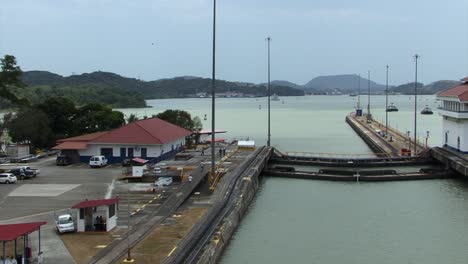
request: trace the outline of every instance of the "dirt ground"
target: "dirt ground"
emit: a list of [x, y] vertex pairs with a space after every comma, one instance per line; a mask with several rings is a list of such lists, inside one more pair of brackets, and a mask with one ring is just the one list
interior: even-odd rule
[[117, 232], [89, 232], [84, 233], [70, 233], [61, 235], [62, 240], [77, 264], [84, 264], [89, 262], [93, 256], [97, 254], [101, 249], [114, 240], [116, 235], [118, 235]]
[[207, 208], [198, 208], [189, 208], [176, 213], [170, 218], [164, 221], [164, 225], [162, 225], [157, 228], [141, 242], [132, 249], [132, 258], [139, 264], [146, 264], [161, 263], [163, 259], [167, 257], [181, 239], [207, 210]]

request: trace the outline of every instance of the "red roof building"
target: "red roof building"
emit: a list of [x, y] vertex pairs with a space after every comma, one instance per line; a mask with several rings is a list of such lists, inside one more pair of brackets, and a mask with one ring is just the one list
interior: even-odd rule
[[149, 160], [156, 159], [163, 159], [174, 154], [182, 148], [185, 144], [185, 138], [193, 133], [192, 132], [158, 118], [148, 118], [150, 119], [139, 120], [110, 131], [94, 133], [71, 138], [63, 139], [57, 141], [58, 145], [53, 148], [59, 150], [71, 160], [74, 162], [88, 162], [91, 156], [100, 155], [106, 156], [110, 163], [122, 162], [124, 159], [138, 157]]
[[[7, 256], [13, 256], [16, 260], [18, 257], [18, 253], [16, 245], [18, 238], [28, 240], [30, 234], [38, 230], [38, 243], [37, 254], [28, 249], [26, 245], [23, 245], [23, 248], [19, 250], [22, 256], [34, 257], [38, 257], [38, 258], [42, 256], [41, 243], [41, 226], [46, 225], [48, 222], [31, 222], [27, 223], [5, 224], [0, 225], [0, 239], [2, 250], [0, 255], [4, 261], [7, 257], [5, 249], [8, 242], [13, 244], [14, 252]], [[0, 260], [0, 264], [5, 262]]]
[[73, 209], [87, 208], [101, 206], [105, 206], [113, 204], [115, 204], [119, 201], [118, 197], [114, 197], [116, 198], [105, 199], [91, 200], [86, 199], [72, 206]]
[[448, 148], [464, 153], [468, 153], [468, 76], [462, 80], [462, 83], [454, 87], [438, 93], [437, 98], [440, 102], [439, 113], [442, 117], [443, 137], [443, 145]]
[[439, 97], [446, 97], [455, 98], [459, 100], [457, 101], [464, 102], [468, 102], [468, 77], [467, 77], [463, 79], [462, 78], [462, 82], [460, 85], [450, 88], [450, 89], [439, 92], [437, 95], [438, 99], [443, 99]]
[[117, 224], [117, 213], [118, 197], [107, 199], [88, 200], [86, 199], [72, 206], [73, 209], [77, 209], [76, 213], [77, 217], [76, 224], [77, 222], [77, 232], [96, 231], [109, 231], [113, 229]]

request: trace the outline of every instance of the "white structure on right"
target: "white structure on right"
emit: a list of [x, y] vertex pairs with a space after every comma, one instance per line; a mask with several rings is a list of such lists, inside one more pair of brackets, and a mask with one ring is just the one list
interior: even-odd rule
[[465, 153], [468, 153], [468, 76], [462, 80], [462, 83], [459, 85], [444, 91], [439, 92], [436, 99], [440, 100], [439, 114], [443, 117], [443, 146]]

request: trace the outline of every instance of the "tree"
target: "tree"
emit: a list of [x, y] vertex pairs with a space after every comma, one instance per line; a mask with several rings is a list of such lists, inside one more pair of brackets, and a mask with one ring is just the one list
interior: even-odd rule
[[24, 87], [24, 85], [21, 81], [20, 78], [22, 71], [20, 67], [16, 65], [16, 58], [11, 55], [5, 55], [4, 58], [0, 59], [1, 70], [0, 73], [0, 97], [4, 98], [11, 102], [15, 104], [22, 105], [29, 105], [29, 101], [23, 98], [21, 99], [14, 94], [11, 89], [13, 86], [20, 87]]
[[129, 115], [127, 119], [127, 123], [131, 123], [137, 121], [138, 121], [138, 117], [136, 117], [136, 115], [132, 113], [132, 114]]
[[178, 126], [184, 128], [188, 130], [193, 131], [194, 127], [194, 123], [192, 119], [190, 114], [188, 112], [181, 110], [172, 110], [170, 109], [158, 114], [157, 115], [156, 117]]
[[50, 97], [42, 103], [37, 105], [36, 107], [46, 114], [49, 120], [49, 126], [57, 138], [65, 138], [75, 134], [73, 123], [74, 119], [77, 114], [77, 110], [74, 103], [68, 99], [63, 97]]
[[76, 134], [93, 133], [91, 132], [105, 131], [120, 127], [125, 123], [124, 114], [118, 111], [114, 111], [110, 108], [104, 105], [98, 104], [92, 103], [94, 104], [88, 104], [80, 108], [78, 108], [76, 117], [74, 121], [75, 131]]
[[[199, 132], [203, 129], [203, 125], [201, 119], [197, 116], [196, 116], [193, 118], [194, 132]], [[200, 135], [201, 134], [198, 133], [194, 134], [194, 139], [196, 144], [198, 144], [200, 140]]]
[[11, 115], [5, 119], [5, 123], [4, 125], [9, 131], [11, 138], [16, 142], [30, 142], [34, 147], [39, 148], [46, 148], [51, 146], [55, 143], [53, 131], [49, 127], [49, 120], [46, 114], [38, 109], [34, 108], [21, 108], [15, 115]]

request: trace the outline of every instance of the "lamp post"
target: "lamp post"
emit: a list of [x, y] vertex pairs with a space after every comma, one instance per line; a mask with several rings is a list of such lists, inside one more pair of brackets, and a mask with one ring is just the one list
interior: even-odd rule
[[410, 153], [411, 151], [411, 142], [410, 135], [410, 131], [409, 130], [405, 133], [407, 134], [408, 142], [408, 149]]
[[420, 56], [417, 53], [415, 56], [414, 54], [415, 62], [415, 75], [414, 94], [414, 137], [414, 153], [416, 156], [417, 148], [417, 83], [418, 65], [418, 60]]
[[431, 131], [426, 131], [425, 145], [426, 151], [428, 148], [428, 140], [430, 132]]
[[357, 109], [361, 109], [360, 105], [360, 101], [361, 87], [360, 83], [361, 77], [359, 73], [358, 78], [358, 92], [357, 105]]
[[215, 74], [216, 52], [215, 54], [216, 48], [216, 0], [213, 0], [213, 30], [212, 35], [213, 33], [212, 40], [212, 92], [212, 117], [211, 115], [212, 120], [211, 143], [211, 173], [210, 177], [213, 179], [215, 175], [215, 86]]
[[370, 95], [371, 91], [370, 82], [370, 69], [368, 72], [368, 104], [367, 111], [368, 109], [367, 118], [367, 122], [370, 123], [372, 119], [370, 109]]
[[388, 133], [388, 75], [389, 65], [386, 65], [386, 91], [385, 89], [386, 99], [385, 116], [385, 129], [386, 129], [385, 133], [385, 137], [387, 137]]
[[270, 47], [271, 37], [267, 37], [266, 39], [268, 44], [267, 43], [268, 47], [268, 133], [267, 146], [270, 147], [271, 143], [271, 134], [270, 121], [271, 123], [270, 116], [270, 98], [271, 94], [270, 79]]

